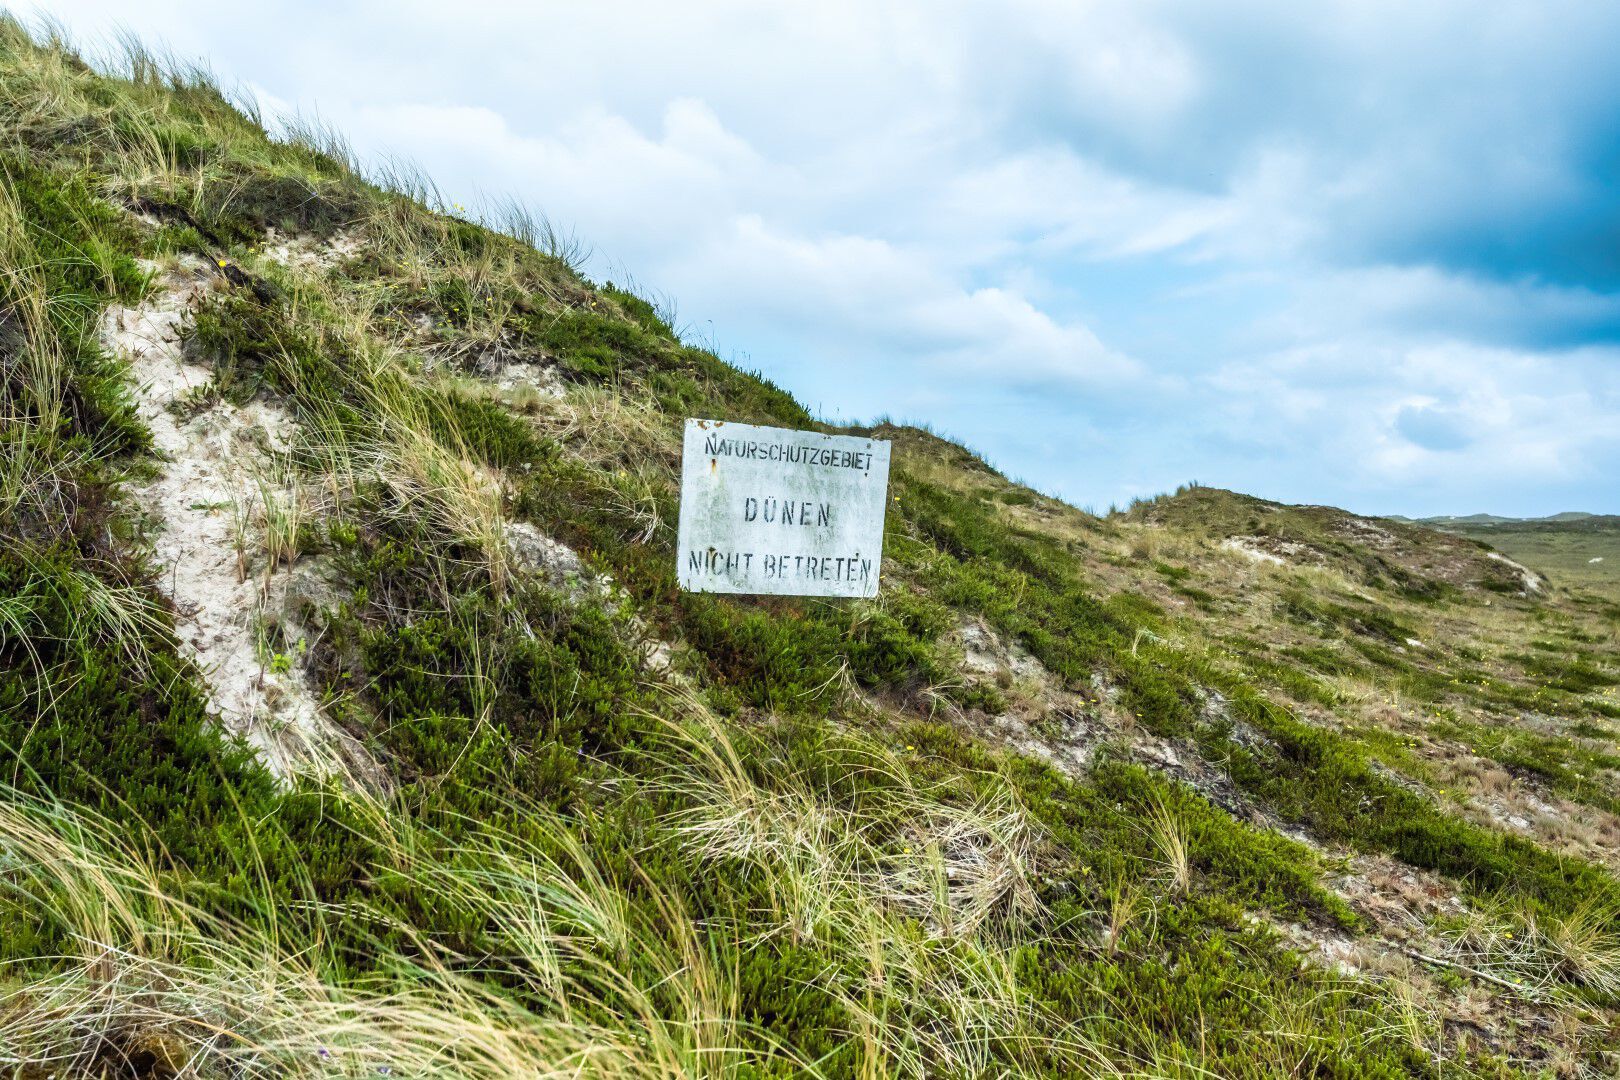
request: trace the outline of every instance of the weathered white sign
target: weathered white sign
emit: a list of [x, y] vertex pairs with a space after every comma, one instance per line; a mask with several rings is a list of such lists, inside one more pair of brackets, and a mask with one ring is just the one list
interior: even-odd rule
[[689, 418], [685, 430], [678, 542], [678, 577], [682, 589], [719, 593], [871, 597], [877, 595], [891, 449], [888, 441]]

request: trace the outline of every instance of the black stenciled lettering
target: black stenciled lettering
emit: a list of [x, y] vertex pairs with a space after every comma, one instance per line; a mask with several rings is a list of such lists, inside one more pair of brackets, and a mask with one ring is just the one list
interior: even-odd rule
[[726, 456], [749, 460], [865, 471], [870, 469], [873, 458], [871, 451], [839, 449], [823, 446], [810, 446], [788, 442], [744, 440], [710, 432], [704, 438], [704, 456], [712, 458]]

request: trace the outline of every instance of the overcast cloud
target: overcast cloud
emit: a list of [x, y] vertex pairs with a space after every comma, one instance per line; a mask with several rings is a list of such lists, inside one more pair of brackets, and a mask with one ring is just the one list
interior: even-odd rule
[[690, 335], [782, 384], [830, 419], [919, 419], [962, 439], [1013, 475], [1097, 509], [1193, 479], [1276, 498], [1398, 513], [1620, 511], [1620, 179], [1620, 6], [1604, 0], [1517, 2], [1008, 2], [605, 3], [223, 3], [87, 0], [50, 6], [87, 47], [123, 26], [210, 66], [275, 108], [312, 113], [347, 133], [363, 158], [410, 157], [462, 203], [512, 194], [573, 229], [596, 250], [591, 272], [673, 298]]

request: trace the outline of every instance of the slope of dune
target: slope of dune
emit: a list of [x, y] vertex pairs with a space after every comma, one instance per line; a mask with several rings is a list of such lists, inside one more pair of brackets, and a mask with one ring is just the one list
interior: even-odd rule
[[[272, 136], [203, 74], [132, 50], [112, 72], [0, 21], [0, 557], [0, 1064], [17, 1076], [1263, 1076], [1606, 1075], [1620, 1046], [1620, 603], [1545, 576], [1535, 560], [1421, 526], [1193, 487], [1099, 518], [1013, 483], [963, 448], [911, 426], [828, 427], [770, 382], [683, 340], [647, 299], [584, 274], [554, 230], [522, 212], [471, 221], [409, 174], [367, 175], [329, 132], [294, 128]], [[710, 596], [677, 589], [674, 544], [682, 423], [694, 416], [884, 437], [894, 448], [880, 596], [868, 601]]]

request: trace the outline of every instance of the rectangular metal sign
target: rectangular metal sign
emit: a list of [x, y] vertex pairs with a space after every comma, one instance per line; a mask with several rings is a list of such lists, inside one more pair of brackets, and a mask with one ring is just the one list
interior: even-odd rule
[[678, 541], [678, 577], [683, 590], [719, 593], [869, 597], [877, 595], [891, 449], [888, 441], [689, 418], [685, 429]]

